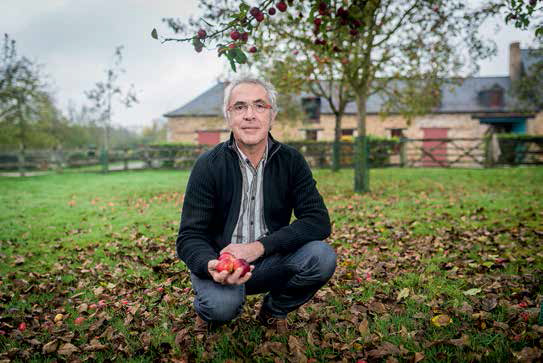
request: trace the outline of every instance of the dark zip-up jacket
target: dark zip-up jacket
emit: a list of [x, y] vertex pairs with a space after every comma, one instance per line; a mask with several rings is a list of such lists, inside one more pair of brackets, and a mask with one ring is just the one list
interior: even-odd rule
[[[239, 216], [242, 190], [242, 177], [232, 135], [230, 140], [219, 144], [199, 157], [193, 167], [187, 186], [182, 210], [180, 227], [176, 243], [176, 251], [179, 258], [185, 262], [191, 272], [202, 278], [210, 278], [207, 266], [209, 261], [218, 257], [218, 252], [229, 244]], [[329, 236], [331, 232], [329, 215], [324, 202], [316, 187], [316, 182], [304, 157], [295, 149], [276, 141], [269, 135], [269, 155], [264, 169], [263, 188], [263, 202], [264, 218], [270, 234], [259, 239], [265, 248], [264, 256], [278, 253], [283, 254], [295, 251], [305, 243], [315, 240], [323, 240]], [[296, 220], [290, 223], [293, 210]]]

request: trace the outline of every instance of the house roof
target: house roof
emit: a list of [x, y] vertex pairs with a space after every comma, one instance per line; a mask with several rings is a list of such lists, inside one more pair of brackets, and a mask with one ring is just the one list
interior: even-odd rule
[[222, 106], [225, 82], [220, 82], [183, 106], [167, 113], [162, 116], [166, 117], [191, 116], [220, 116], [222, 113]]
[[[441, 93], [442, 97], [440, 106], [432, 112], [438, 113], [463, 113], [508, 112], [515, 111], [515, 103], [510, 94], [511, 86], [511, 82], [509, 77], [472, 77], [462, 80], [460, 84], [446, 84], [441, 87]], [[219, 82], [211, 88], [183, 106], [164, 115], [165, 117], [200, 116], [220, 116], [222, 112], [223, 95], [226, 82]], [[479, 92], [496, 87], [497, 86], [504, 90], [504, 100], [503, 107], [487, 107], [479, 103]], [[369, 97], [367, 104], [367, 113], [372, 114], [379, 113], [385, 100], [378, 93]], [[333, 113], [328, 102], [321, 102], [321, 114], [331, 114]], [[345, 114], [356, 114], [356, 106], [355, 102], [350, 102], [346, 108]], [[309, 97], [313, 96], [308, 93], [302, 93], [298, 98]]]

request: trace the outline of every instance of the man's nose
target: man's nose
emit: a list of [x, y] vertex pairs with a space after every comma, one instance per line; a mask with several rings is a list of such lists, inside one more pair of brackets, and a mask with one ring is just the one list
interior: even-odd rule
[[253, 118], [255, 115], [255, 111], [253, 105], [249, 104], [246, 111], [245, 112], [244, 116], [247, 118]]

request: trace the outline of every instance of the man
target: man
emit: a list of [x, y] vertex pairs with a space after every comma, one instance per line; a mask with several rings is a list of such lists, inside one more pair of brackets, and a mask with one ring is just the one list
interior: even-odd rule
[[[261, 322], [283, 333], [287, 330], [286, 315], [308, 301], [332, 276], [336, 266], [336, 255], [333, 249], [322, 240], [329, 236], [331, 228], [328, 212], [306, 161], [298, 151], [274, 140], [269, 132], [277, 113], [276, 92], [271, 84], [254, 78], [243, 78], [230, 83], [225, 90], [223, 112], [231, 132], [230, 140], [219, 144], [198, 158], [193, 168], [187, 185], [176, 247], [177, 254], [188, 266], [195, 295], [194, 305], [197, 315], [196, 329], [202, 331], [212, 323], [220, 324], [230, 321], [240, 313], [247, 294], [266, 293], [258, 317]], [[217, 271], [218, 255], [227, 252], [250, 263], [252, 269], [242, 277], [241, 267], [232, 273]], [[290, 224], [292, 211], [297, 219]]]

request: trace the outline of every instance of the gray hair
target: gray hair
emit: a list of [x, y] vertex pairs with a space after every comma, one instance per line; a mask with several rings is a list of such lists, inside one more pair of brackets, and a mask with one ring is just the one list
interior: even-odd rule
[[237, 86], [241, 84], [254, 84], [262, 86], [265, 90], [269, 99], [273, 112], [277, 112], [277, 92], [272, 84], [264, 80], [257, 78], [254, 76], [249, 75], [247, 76], [242, 76], [231, 81], [225, 88], [224, 93], [223, 112], [225, 119], [228, 119], [228, 113], [227, 109], [230, 101], [231, 95], [232, 90]]

